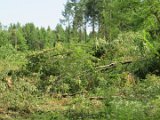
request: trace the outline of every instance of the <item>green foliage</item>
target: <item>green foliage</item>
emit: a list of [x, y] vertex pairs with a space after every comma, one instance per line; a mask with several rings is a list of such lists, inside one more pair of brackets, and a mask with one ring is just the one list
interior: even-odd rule
[[16, 53], [16, 50], [10, 45], [7, 45], [0, 47], [0, 51], [1, 55], [0, 53], [0, 59], [6, 59], [10, 57], [12, 55]]
[[0, 30], [0, 47], [1, 47], [10, 43], [9, 40], [9, 36], [7, 31], [4, 31]]
[[12, 77], [8, 76], [7, 76], [2, 80], [0, 80], [0, 85], [1, 89], [0, 90], [1, 94], [0, 99], [0, 108], [7, 109], [12, 111], [27, 112], [31, 113], [36, 103], [36, 98], [37, 88], [35, 86], [28, 82], [22, 79], [18, 80], [13, 76]]
[[88, 86], [90, 81], [90, 76], [93, 80], [93, 85], [91, 85], [89, 89], [90, 89], [95, 85], [94, 80], [96, 76], [94, 74], [94, 64], [91, 59], [93, 57], [85, 51], [85, 50], [80, 47], [75, 47], [71, 45], [70, 46], [69, 48], [64, 48], [64, 46], [60, 44], [56, 46], [56, 48], [52, 51], [46, 51], [46, 53], [34, 55], [29, 57], [29, 61], [27, 65], [27, 70], [31, 72], [39, 73], [40, 75], [40, 88], [46, 90], [51, 89], [48, 91], [57, 92], [64, 92], [62, 93], [71, 92], [77, 92], [87, 88], [87, 84]]
[[109, 119], [124, 120], [128, 120], [128, 119], [132, 120], [139, 119], [143, 120], [147, 119], [145, 117], [145, 110], [144, 105], [140, 102], [136, 101], [132, 101], [118, 100], [113, 100], [113, 102], [112, 100], [110, 104], [111, 106], [111, 116], [109, 116]]
[[[0, 119], [12, 119], [13, 115], [17, 119], [47, 119], [45, 120], [53, 119], [68, 120], [72, 119], [97, 120], [97, 119], [130, 120], [151, 120], [149, 119], [157, 120], [160, 116], [160, 96], [159, 98], [160, 84], [160, 46], [159, 42], [160, 34], [160, 4], [159, 0], [72, 0], [67, 0], [63, 14], [64, 18], [62, 21], [66, 26], [65, 30], [62, 25], [58, 24], [54, 30], [36, 27], [33, 23], [28, 23], [23, 26], [18, 23], [12, 24], [5, 30], [0, 23]], [[88, 25], [91, 25], [92, 31], [88, 33]]]
[[143, 40], [142, 40], [143, 38], [140, 32], [125, 32], [120, 34], [119, 34], [117, 38], [113, 41], [113, 44], [112, 42], [115, 51], [116, 51], [114, 55], [116, 59], [119, 58], [120, 60], [124, 60], [131, 59], [129, 60], [136, 59], [138, 57], [143, 57], [147, 52], [146, 48], [145, 48]]

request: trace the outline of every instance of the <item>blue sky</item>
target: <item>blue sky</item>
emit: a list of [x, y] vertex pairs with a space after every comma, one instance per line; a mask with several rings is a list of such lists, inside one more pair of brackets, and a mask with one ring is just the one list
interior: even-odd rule
[[37, 26], [41, 27], [42, 26], [44, 27], [51, 26], [51, 28], [55, 28], [56, 24], [59, 23], [59, 19], [63, 17], [62, 16], [61, 13], [64, 8], [64, 4], [65, 4], [67, 0], [0, 0], [0, 22], [4, 25], [8, 25], [11, 23], [15, 23], [19, 22], [22, 24], [29, 23], [27, 22], [32, 22]]

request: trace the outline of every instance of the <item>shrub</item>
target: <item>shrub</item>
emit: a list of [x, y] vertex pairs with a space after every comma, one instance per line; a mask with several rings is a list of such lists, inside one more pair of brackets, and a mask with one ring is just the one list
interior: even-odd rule
[[86, 52], [86, 50], [80, 47], [76, 47], [71, 45], [69, 48], [65, 48], [62, 46], [57, 47], [53, 50], [31, 56], [29, 57], [28, 62], [26, 66], [26, 70], [31, 72], [32, 73], [40, 73], [39, 89], [44, 91], [57, 92], [63, 92], [61, 93], [71, 92], [71, 93], [80, 91], [86, 89], [91, 89], [95, 87], [97, 83], [96, 82], [96, 77], [94, 68], [94, 64], [92, 60], [92, 55]]

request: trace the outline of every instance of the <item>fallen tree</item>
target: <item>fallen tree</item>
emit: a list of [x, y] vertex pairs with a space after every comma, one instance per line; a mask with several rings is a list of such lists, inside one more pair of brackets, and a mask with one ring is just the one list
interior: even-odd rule
[[121, 64], [122, 65], [130, 64], [134, 62], [130, 60], [129, 61], [125, 61], [117, 63], [114, 63], [114, 62], [107, 65], [99, 66], [95, 68], [97, 69], [102, 70], [106, 70], [105, 71], [109, 69], [114, 68]]

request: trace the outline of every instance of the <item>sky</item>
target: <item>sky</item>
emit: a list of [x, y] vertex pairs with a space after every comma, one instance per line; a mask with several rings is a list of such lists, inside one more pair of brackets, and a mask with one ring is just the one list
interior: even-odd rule
[[35, 24], [36, 26], [41, 27], [41, 26], [46, 28], [49, 26], [54, 29], [57, 24], [58, 22], [59, 24], [59, 19], [62, 18], [62, 10], [64, 10], [64, 4], [65, 4], [67, 0], [0, 0], [0, 21], [3, 25], [7, 25], [7, 26], [11, 23], [15, 23], [19, 22], [20, 23], [23, 25], [26, 23], [31, 22]]

